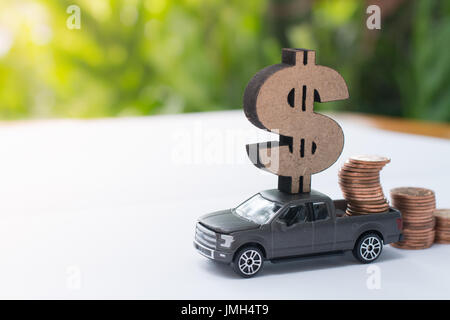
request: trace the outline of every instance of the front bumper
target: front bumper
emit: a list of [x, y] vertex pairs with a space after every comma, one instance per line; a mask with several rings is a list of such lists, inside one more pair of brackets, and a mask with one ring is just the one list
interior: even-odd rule
[[195, 249], [202, 255], [208, 258], [218, 261], [226, 263], [230, 263], [232, 261], [233, 255], [232, 253], [215, 250], [214, 250], [203, 245], [194, 240], [193, 244], [194, 244]]

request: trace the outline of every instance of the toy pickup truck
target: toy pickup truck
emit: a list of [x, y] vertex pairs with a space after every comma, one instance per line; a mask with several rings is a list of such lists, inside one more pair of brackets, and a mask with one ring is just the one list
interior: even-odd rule
[[350, 216], [345, 215], [346, 200], [331, 200], [328, 196], [313, 190], [309, 193], [287, 194], [274, 189], [260, 192], [250, 198], [237, 207], [204, 215], [197, 221], [194, 246], [201, 254], [214, 260], [230, 264], [239, 275], [246, 278], [251, 277], [260, 271], [265, 260], [279, 262], [293, 258], [301, 258], [343, 253], [351, 250], [356, 259], [363, 263], [374, 262], [381, 254], [383, 245], [401, 240], [402, 221], [401, 213], [392, 207], [385, 213]]

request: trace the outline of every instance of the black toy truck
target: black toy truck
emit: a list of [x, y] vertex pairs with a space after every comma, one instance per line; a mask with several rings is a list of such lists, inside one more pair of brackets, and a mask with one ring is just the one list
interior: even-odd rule
[[258, 193], [235, 208], [212, 213], [202, 216], [197, 223], [194, 244], [199, 253], [214, 260], [230, 264], [237, 273], [243, 277], [251, 277], [261, 270], [265, 260], [277, 262], [292, 258], [300, 258], [342, 253], [351, 250], [356, 259], [363, 263], [371, 263], [381, 255], [383, 245], [401, 240], [402, 221], [401, 213], [392, 207], [385, 213], [350, 216], [345, 215], [346, 200], [332, 200], [327, 196], [314, 190], [309, 193], [289, 194], [273, 189]]

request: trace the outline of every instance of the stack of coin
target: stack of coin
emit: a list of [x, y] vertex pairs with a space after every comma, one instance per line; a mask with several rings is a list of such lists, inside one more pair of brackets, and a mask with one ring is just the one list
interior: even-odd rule
[[446, 244], [450, 244], [450, 209], [439, 209], [434, 211], [434, 216], [436, 220], [436, 229], [435, 242], [437, 243]]
[[385, 157], [371, 155], [352, 156], [343, 165], [339, 172], [339, 183], [344, 196], [347, 201], [346, 215], [350, 216], [355, 215], [381, 213], [389, 210], [389, 206], [382, 189], [380, 182], [380, 170], [391, 160]]
[[435, 220], [433, 216], [433, 212], [435, 208], [435, 195], [433, 191], [424, 188], [404, 187], [396, 188], [391, 190], [392, 205], [401, 211], [403, 222], [403, 240], [392, 244], [393, 247], [404, 249], [424, 249], [429, 247], [433, 244], [435, 236], [435, 232], [434, 228], [435, 224]]

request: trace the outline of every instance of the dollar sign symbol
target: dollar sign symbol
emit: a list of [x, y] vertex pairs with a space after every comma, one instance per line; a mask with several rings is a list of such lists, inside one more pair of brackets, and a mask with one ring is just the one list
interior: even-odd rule
[[344, 142], [344, 137], [341, 127], [332, 119], [324, 115], [313, 112], [314, 102], [324, 102], [348, 98], [348, 90], [344, 79], [333, 69], [315, 64], [315, 51], [300, 49], [282, 49], [282, 63], [270, 66], [257, 73], [247, 85], [244, 95], [244, 111], [250, 122], [259, 128], [274, 132], [280, 135], [279, 141], [247, 145], [247, 152], [249, 157], [256, 166], [278, 175], [278, 190], [290, 193], [310, 192], [311, 175], [320, 172], [332, 165], [341, 154]]

